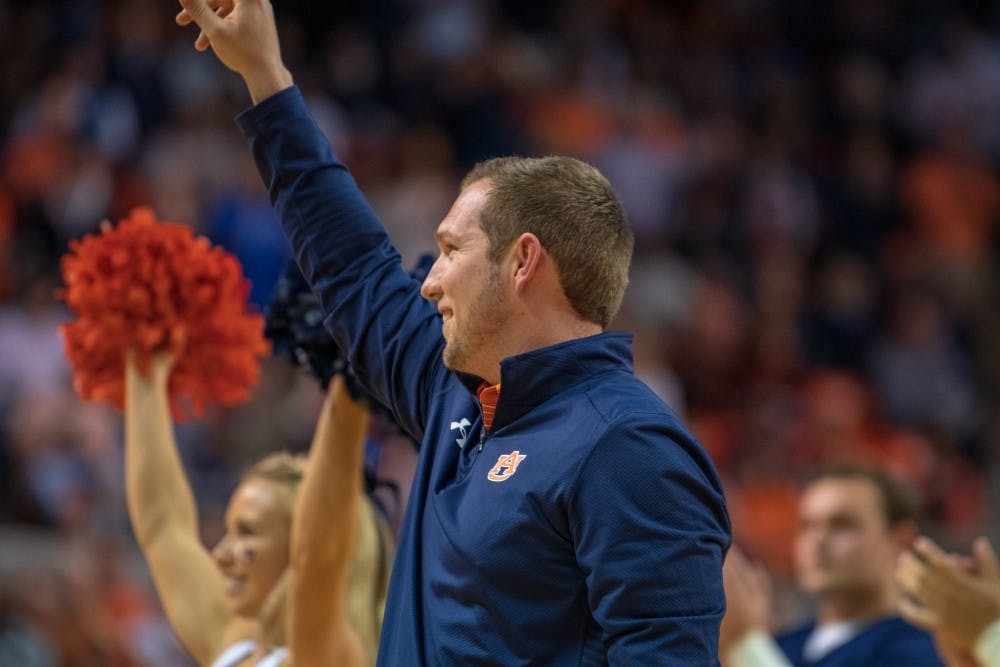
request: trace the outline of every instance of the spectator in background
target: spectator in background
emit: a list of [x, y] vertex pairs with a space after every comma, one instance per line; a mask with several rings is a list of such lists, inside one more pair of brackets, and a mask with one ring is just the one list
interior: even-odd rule
[[916, 541], [912, 550], [903, 554], [900, 559], [896, 577], [904, 596], [900, 602], [900, 611], [905, 618], [933, 633], [934, 639], [949, 665], [965, 667], [978, 663], [984, 667], [1000, 667], [1000, 561], [988, 540], [979, 537], [973, 544], [973, 553], [971, 559], [944, 552], [928, 538], [922, 537]]
[[799, 507], [799, 528], [794, 550], [799, 585], [816, 600], [816, 619], [772, 639], [769, 634], [770, 596], [766, 574], [734, 549], [723, 570], [728, 605], [721, 632], [720, 655], [727, 667], [784, 667], [935, 666], [942, 665], [929, 634], [913, 626], [897, 615], [893, 569], [898, 556], [909, 546], [918, 531], [919, 502], [914, 491], [898, 479], [877, 468], [846, 464], [823, 471], [804, 490]]

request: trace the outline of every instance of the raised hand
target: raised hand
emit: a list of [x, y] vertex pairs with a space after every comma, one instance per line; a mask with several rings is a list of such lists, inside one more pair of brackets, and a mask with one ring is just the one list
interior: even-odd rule
[[166, 397], [169, 378], [174, 362], [173, 357], [166, 353], [154, 354], [149, 363], [148, 373], [143, 373], [136, 362], [134, 349], [126, 351], [126, 385], [131, 391], [133, 395], [137, 392], [143, 392], [147, 395], [154, 393], [159, 393]]
[[905, 596], [900, 601], [900, 613], [913, 623], [931, 631], [942, 647], [957, 652], [967, 652], [971, 649], [984, 629], [1000, 617], [1000, 562], [988, 541], [980, 537], [973, 545], [973, 573], [960, 557], [945, 552], [927, 538], [919, 538], [915, 544], [914, 551], [903, 554], [897, 567], [896, 580]]
[[175, 18], [178, 25], [196, 24], [201, 30], [195, 42], [195, 49], [204, 50], [210, 47], [225, 65], [243, 77], [255, 104], [293, 84], [292, 77], [282, 61], [272, 5], [268, 0], [180, 0], [181, 10]]
[[[234, 0], [208, 0], [207, 4], [220, 18], [224, 18], [231, 13], [235, 5]], [[200, 31], [195, 43], [195, 48], [199, 51], [204, 51], [210, 47], [210, 43], [208, 38], [204, 31]], [[185, 26], [195, 22], [190, 14], [186, 9], [182, 9], [178, 14], [175, 19], [178, 25]]]

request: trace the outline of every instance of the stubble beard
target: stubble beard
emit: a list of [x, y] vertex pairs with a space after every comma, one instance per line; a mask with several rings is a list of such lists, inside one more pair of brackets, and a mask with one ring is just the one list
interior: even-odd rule
[[445, 366], [451, 370], [480, 375], [486, 364], [483, 358], [491, 346], [497, 346], [497, 334], [502, 330], [510, 316], [507, 300], [500, 287], [499, 266], [491, 264], [489, 274], [468, 312], [462, 325], [453, 320], [453, 329], [451, 340], [447, 341], [442, 355]]

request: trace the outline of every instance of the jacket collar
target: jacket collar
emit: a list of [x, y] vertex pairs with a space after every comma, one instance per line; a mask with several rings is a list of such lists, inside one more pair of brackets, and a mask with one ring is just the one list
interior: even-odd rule
[[[601, 373], [611, 370], [625, 370], [631, 373], [633, 368], [632, 345], [632, 334], [621, 332], [606, 332], [592, 336], [575, 339], [509, 357], [501, 361], [501, 390], [491, 431], [498, 430], [557, 394]], [[483, 381], [479, 376], [456, 372], [460, 381], [474, 396]]]

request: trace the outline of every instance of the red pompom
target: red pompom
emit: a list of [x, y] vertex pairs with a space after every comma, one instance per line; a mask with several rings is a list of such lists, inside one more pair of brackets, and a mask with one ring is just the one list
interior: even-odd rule
[[263, 335], [263, 316], [248, 309], [249, 281], [243, 277], [240, 263], [233, 255], [197, 236], [185, 225], [159, 222], [150, 208], [137, 208], [115, 228], [105, 223], [101, 232], [70, 243], [70, 251], [61, 258], [61, 269], [66, 288], [59, 294], [80, 317], [62, 326], [66, 353], [74, 369], [74, 387], [86, 401], [107, 400], [122, 410], [124, 401], [124, 363], [127, 350], [133, 348], [139, 371], [148, 375], [152, 354], [165, 351], [175, 359], [168, 386], [173, 416], [181, 421], [189, 415], [181, 406], [188, 406], [195, 416], [201, 415], [206, 401], [230, 406], [245, 401], [259, 376], [260, 357], [267, 355], [271, 347]]

